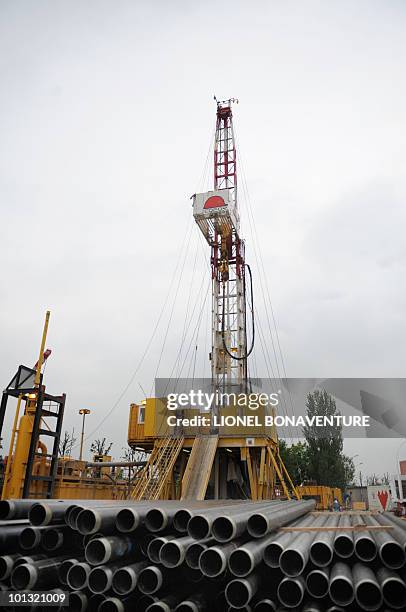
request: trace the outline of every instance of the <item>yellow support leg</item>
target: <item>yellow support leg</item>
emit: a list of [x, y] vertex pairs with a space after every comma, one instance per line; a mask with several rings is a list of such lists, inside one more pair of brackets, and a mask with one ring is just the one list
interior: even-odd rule
[[18, 398], [13, 425], [12, 432], [7, 460], [6, 470], [5, 472], [3, 485], [1, 499], [5, 499], [7, 496], [7, 491], [8, 479], [10, 471], [13, 458], [13, 453], [16, 431], [17, 433], [17, 428], [22, 398], [22, 394]]
[[257, 492], [255, 487], [255, 483], [254, 479], [252, 462], [250, 452], [248, 448], [246, 450], [246, 458], [248, 470], [250, 484], [251, 496], [252, 500], [255, 501], [257, 500]]
[[253, 477], [254, 485], [256, 493], [256, 499], [258, 499], [258, 467], [257, 458], [255, 457], [252, 458], [252, 463]]
[[293, 492], [298, 500], [300, 500], [300, 498], [299, 494], [294, 485], [292, 481], [288, 471], [284, 463], [279, 454], [278, 455], [278, 456], [282, 469], [286, 476]]
[[261, 500], [263, 499], [264, 480], [265, 462], [265, 448], [264, 446], [261, 450], [260, 465], [259, 475], [258, 486], [258, 499]]
[[273, 495], [274, 487], [274, 474], [272, 469], [271, 468], [271, 462], [270, 458], [269, 453], [266, 453], [266, 459], [267, 481], [267, 499], [272, 499]]
[[282, 474], [280, 470], [277, 462], [269, 446], [268, 448], [268, 452], [270, 456], [273, 465], [278, 476], [282, 486], [285, 494], [288, 500], [292, 499], [291, 498]]
[[50, 316], [50, 311], [47, 311], [46, 314], [43, 332], [41, 342], [39, 357], [36, 367], [36, 374], [34, 384], [35, 387], [39, 387], [41, 372], [42, 367], [43, 363], [45, 346], [46, 341], [49, 322]]

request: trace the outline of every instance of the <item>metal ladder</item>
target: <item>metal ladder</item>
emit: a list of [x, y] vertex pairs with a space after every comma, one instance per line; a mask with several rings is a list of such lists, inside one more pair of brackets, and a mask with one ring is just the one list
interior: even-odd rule
[[168, 436], [162, 440], [156, 441], [153, 450], [147, 463], [141, 472], [133, 489], [131, 495], [131, 499], [136, 500], [158, 500], [170, 476], [180, 451], [183, 445], [184, 438]]
[[[58, 454], [66, 397], [64, 394], [60, 396], [52, 396], [44, 392], [41, 386], [38, 391], [36, 411], [33, 417], [33, 426], [22, 496], [26, 498], [32, 497], [31, 487], [34, 483], [39, 481], [44, 483], [44, 497], [48, 499], [53, 497], [58, 465]], [[45, 458], [49, 460], [49, 469], [47, 475], [38, 475], [34, 473], [34, 467], [35, 461], [39, 458]], [[47, 454], [38, 452], [38, 443], [41, 436], [46, 436], [51, 438], [51, 452]], [[49, 427], [43, 419], [51, 417], [53, 421], [54, 428]]]

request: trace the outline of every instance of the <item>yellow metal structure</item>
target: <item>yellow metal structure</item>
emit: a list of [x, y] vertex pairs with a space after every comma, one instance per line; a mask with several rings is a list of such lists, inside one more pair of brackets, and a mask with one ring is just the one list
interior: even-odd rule
[[358, 501], [352, 503], [352, 510], [355, 511], [366, 511], [366, 502], [361, 501], [356, 502]]
[[[19, 396], [17, 404], [10, 444], [10, 448], [7, 463], [1, 498], [21, 498], [31, 440], [33, 425], [33, 420], [37, 403], [37, 398], [35, 393], [25, 397]], [[36, 366], [36, 373], [34, 383], [34, 387], [38, 389], [40, 380], [50, 316], [50, 311], [47, 311], [41, 340], [39, 357]], [[40, 458], [37, 462], [36, 468], [39, 474], [42, 473], [45, 466], [45, 459]], [[19, 422], [18, 421], [22, 398], [25, 402], [25, 408], [24, 413]], [[41, 451], [46, 454], [47, 450], [44, 446]], [[16, 426], [18, 424], [18, 430]]]
[[[18, 396], [4, 476], [1, 498], [20, 498], [22, 495], [30, 446], [33, 433], [33, 425], [37, 404], [37, 390], [41, 383], [41, 371], [44, 361], [44, 354], [50, 315], [47, 310], [41, 341], [39, 357], [35, 367], [34, 389], [32, 393]], [[103, 462], [110, 461], [111, 457], [95, 457], [95, 461], [100, 461], [100, 468], [86, 468], [86, 462], [77, 461], [69, 458], [59, 458], [55, 487], [53, 494], [55, 498], [77, 499], [113, 499], [122, 498], [128, 489], [128, 482], [117, 477], [109, 467], [102, 467]], [[37, 448], [38, 455], [34, 462], [33, 470], [36, 475], [47, 476], [50, 470], [50, 463], [47, 448], [43, 442], [39, 440]], [[30, 495], [35, 498], [43, 498], [45, 494], [45, 483], [36, 480], [31, 486]], [[20, 418], [21, 407], [25, 405], [23, 414]], [[43, 422], [43, 427], [47, 427], [47, 423]]]
[[[156, 438], [163, 438], [169, 435], [174, 436], [175, 428], [169, 426], [167, 421], [168, 413], [165, 401], [159, 398], [147, 398], [142, 404], [131, 404], [130, 409], [128, 432], [128, 443], [132, 446], [136, 446], [139, 441], [147, 448], [152, 448]], [[248, 439], [264, 437], [277, 444], [277, 435], [275, 426], [266, 427], [264, 424], [265, 408], [261, 405], [253, 414], [257, 419], [258, 425], [254, 424], [249, 426], [236, 425], [218, 426], [219, 438], [225, 437], [238, 438], [244, 437]], [[187, 438], [210, 433], [210, 427], [191, 426], [187, 428]], [[239, 409], [233, 406], [223, 407], [221, 413], [225, 418], [237, 416]], [[198, 410], [187, 409], [188, 418], [192, 419], [200, 414]]]
[[305, 485], [303, 486], [297, 487], [297, 491], [301, 499], [314, 499], [316, 502], [316, 510], [331, 510], [333, 507], [334, 499], [337, 499], [341, 506], [343, 502], [342, 491], [337, 488], [331, 488], [326, 486], [310, 485]]
[[[174, 461], [168, 462], [166, 470], [161, 470], [161, 478], [157, 486], [157, 471], [147, 467], [143, 472], [140, 479], [135, 482], [133, 495], [134, 499], [146, 498], [150, 486], [154, 492], [152, 499], [204, 499], [209, 487], [211, 496], [215, 498], [228, 498], [226, 482], [230, 480], [238, 481], [238, 463], [245, 465], [249, 483], [249, 497], [254, 500], [299, 497], [279, 454], [277, 434], [274, 427], [265, 427], [264, 422], [265, 409], [261, 407], [256, 411], [257, 423], [252, 426], [226, 426], [218, 428], [218, 434], [212, 435], [209, 427], [189, 427], [180, 434], [175, 428], [168, 425], [167, 418], [168, 414], [165, 401], [158, 398], [148, 398], [139, 405], [131, 403], [128, 430], [128, 444], [134, 448], [141, 449], [151, 453], [149, 464], [154, 467], [159, 461], [160, 448], [171, 440], [178, 450]], [[222, 416], [236, 416], [238, 408], [230, 406], [222, 409]], [[198, 410], [188, 409], [187, 414], [189, 419], [199, 415]], [[148, 474], [153, 474], [150, 484], [147, 484]]]
[[8, 492], [9, 487], [8, 487], [10, 472], [14, 450], [15, 440], [17, 432], [17, 427], [21, 406], [22, 396], [21, 394], [18, 398], [11, 436], [8, 456], [6, 466], [4, 477], [4, 483], [2, 489], [1, 500], [6, 499]]
[[[32, 417], [27, 413], [20, 418], [18, 429], [13, 431], [12, 436], [12, 440], [16, 439], [16, 444], [13, 452], [8, 457], [6, 471], [7, 477], [4, 481], [2, 495], [2, 499], [9, 498], [20, 498], [22, 493], [22, 489], [25, 475], [25, 471], [30, 445], [32, 430]], [[17, 405], [16, 414], [20, 407]]]
[[46, 314], [43, 332], [41, 342], [39, 357], [36, 366], [36, 374], [34, 383], [34, 387], [38, 388], [40, 383], [42, 365], [43, 365], [46, 340], [48, 330], [50, 315], [50, 311], [47, 311]]
[[96, 467], [86, 468], [86, 461], [81, 461], [67, 457], [60, 458], [54, 496], [55, 498], [72, 499], [118, 499], [123, 498], [127, 483], [121, 478], [116, 479], [110, 467], [102, 467], [104, 463], [109, 461], [112, 458], [108, 456], [99, 456], [95, 455], [93, 460], [100, 463], [100, 467]]

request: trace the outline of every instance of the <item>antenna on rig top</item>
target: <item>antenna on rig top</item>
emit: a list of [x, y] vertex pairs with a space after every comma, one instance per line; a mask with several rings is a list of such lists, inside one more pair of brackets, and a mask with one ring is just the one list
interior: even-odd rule
[[217, 99], [216, 95], [213, 96], [213, 97], [217, 104], [218, 105], [222, 104], [227, 105], [228, 103], [229, 107], [232, 103], [238, 104], [239, 102], [240, 101], [236, 98], [229, 98], [231, 99], [221, 101]]

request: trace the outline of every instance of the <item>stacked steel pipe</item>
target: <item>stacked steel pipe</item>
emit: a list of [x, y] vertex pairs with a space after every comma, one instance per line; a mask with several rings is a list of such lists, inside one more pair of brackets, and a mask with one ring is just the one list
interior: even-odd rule
[[202, 612], [206, 610], [250, 610], [260, 612], [291, 610], [314, 612], [349, 610], [406, 610], [405, 556], [406, 540], [406, 522], [390, 515], [314, 513], [314, 501], [271, 501], [257, 502], [235, 501], [176, 502], [76, 500], [4, 500], [0, 505], [0, 591], [69, 591], [69, 610], [108, 612], [144, 611], [153, 612]]

